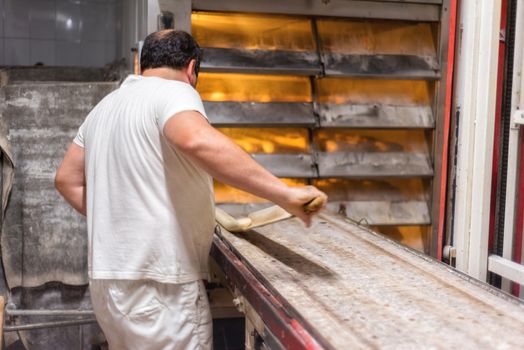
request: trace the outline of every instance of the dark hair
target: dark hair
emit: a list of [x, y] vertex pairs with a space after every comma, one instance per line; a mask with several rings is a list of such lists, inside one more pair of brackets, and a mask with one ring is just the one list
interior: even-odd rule
[[187, 67], [192, 58], [196, 60], [195, 73], [198, 75], [202, 55], [202, 51], [195, 39], [186, 32], [169, 29], [152, 33], [146, 37], [141, 51], [140, 64], [142, 71], [151, 68], [167, 67], [175, 69], [181, 69]]

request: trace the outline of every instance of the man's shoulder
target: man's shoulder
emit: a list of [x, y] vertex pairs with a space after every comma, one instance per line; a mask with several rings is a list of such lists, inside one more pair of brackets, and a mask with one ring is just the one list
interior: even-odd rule
[[165, 86], [175, 90], [184, 91], [192, 93], [197, 93], [195, 89], [189, 84], [185, 82], [174, 80], [164, 80], [164, 82]]

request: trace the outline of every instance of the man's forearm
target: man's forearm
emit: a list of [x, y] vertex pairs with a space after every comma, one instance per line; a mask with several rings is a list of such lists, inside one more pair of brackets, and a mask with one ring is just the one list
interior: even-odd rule
[[219, 181], [253, 194], [279, 204], [287, 193], [287, 185], [253, 160], [251, 156], [223, 135], [218, 133], [210, 142], [205, 142], [188, 154], [190, 158], [212, 176]]

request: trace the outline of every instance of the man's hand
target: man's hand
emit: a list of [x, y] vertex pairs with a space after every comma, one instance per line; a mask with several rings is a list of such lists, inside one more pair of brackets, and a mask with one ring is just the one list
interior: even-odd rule
[[[287, 194], [283, 199], [282, 202], [276, 203], [279, 205], [291, 214], [301, 219], [308, 228], [311, 224], [311, 220], [313, 216], [321, 210], [327, 201], [327, 195], [313, 186], [301, 186], [299, 187], [289, 187]], [[324, 205], [312, 211], [306, 211], [305, 206], [316, 198], [320, 198]]]

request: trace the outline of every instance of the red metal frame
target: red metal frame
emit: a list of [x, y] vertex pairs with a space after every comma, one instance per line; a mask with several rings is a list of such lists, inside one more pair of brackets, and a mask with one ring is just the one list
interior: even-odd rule
[[290, 309], [278, 294], [269, 291], [262, 283], [227, 245], [223, 242], [221, 238], [215, 235], [213, 241], [213, 245], [211, 251], [211, 255], [222, 269], [226, 277], [226, 280], [232, 290], [238, 290], [264, 321], [264, 324], [286, 349], [309, 350], [332, 349], [334, 348], [318, 334], [313, 335], [315, 332], [309, 324], [297, 316], [293, 316]]
[[[500, 136], [499, 138], [502, 114], [502, 102], [504, 86], [506, 62], [506, 43], [502, 39], [499, 44], [499, 60], [497, 84], [496, 114], [495, 123], [495, 134], [493, 159], [492, 182], [491, 186], [492, 190], [491, 195], [489, 245], [490, 252], [493, 250], [496, 213], [497, 185], [499, 175], [499, 168]], [[524, 220], [524, 178], [518, 175], [517, 194], [517, 214], [515, 232], [515, 246], [513, 253], [512, 260], [521, 264], [523, 234]], [[505, 31], [507, 27], [507, 22], [508, 0], [502, 0], [501, 19], [501, 23], [500, 27], [501, 31]], [[521, 137], [519, 147], [519, 174], [524, 174], [524, 138]], [[515, 296], [519, 296], [520, 288], [519, 284], [513, 283], [512, 292]]]
[[446, 92], [443, 137], [442, 164], [441, 171], [440, 209], [438, 221], [438, 242], [437, 259], [441, 261], [443, 252], [443, 243], [445, 224], [446, 201], [447, 187], [448, 163], [449, 141], [450, 130], [451, 110], [454, 62], [455, 52], [456, 22], [457, 4], [457, 0], [451, 0], [450, 7], [449, 39], [448, 46], [448, 67], [446, 79]]

